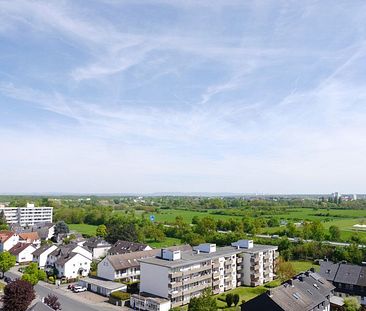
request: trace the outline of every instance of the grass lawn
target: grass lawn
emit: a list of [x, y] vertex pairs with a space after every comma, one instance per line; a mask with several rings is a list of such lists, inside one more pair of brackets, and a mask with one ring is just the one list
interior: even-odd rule
[[155, 248], [161, 248], [173, 246], [177, 245], [181, 245], [182, 244], [180, 239], [173, 238], [167, 237], [164, 241], [160, 242], [155, 242], [152, 240], [147, 240], [146, 243], [147, 244], [152, 247]]
[[[225, 294], [221, 294], [214, 296], [217, 298], [221, 297], [225, 297], [226, 294], [230, 293], [235, 294], [239, 294], [240, 298], [239, 305], [241, 304], [242, 300], [248, 301], [248, 300], [252, 299], [261, 294], [267, 291], [268, 289], [263, 286], [259, 286], [257, 287], [239, 287], [232, 290], [224, 293]], [[237, 309], [233, 306], [229, 308], [227, 306], [226, 302], [220, 301], [222, 300], [217, 299], [217, 305], [219, 309], [223, 309], [233, 311]]]
[[319, 271], [320, 267], [317, 265], [313, 264], [313, 262], [309, 261], [291, 261], [292, 264], [296, 272], [296, 274], [301, 273], [299, 272], [304, 272], [308, 270], [313, 267], [315, 268], [315, 271]]
[[93, 225], [83, 224], [68, 224], [69, 228], [71, 231], [75, 231], [82, 234], [86, 234], [94, 236], [95, 235], [97, 226]]

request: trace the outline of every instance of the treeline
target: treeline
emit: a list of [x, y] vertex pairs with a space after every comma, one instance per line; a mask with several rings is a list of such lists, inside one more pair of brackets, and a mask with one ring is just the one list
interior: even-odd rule
[[360, 248], [358, 247], [358, 243], [353, 243], [346, 247], [328, 245], [321, 242], [306, 242], [300, 241], [296, 243], [291, 243], [288, 239], [284, 238], [282, 239], [274, 240], [254, 239], [258, 243], [278, 245], [278, 249], [282, 257], [286, 260], [317, 260], [328, 259], [334, 261], [334, 262], [345, 261], [356, 264], [361, 264], [365, 260], [366, 254], [366, 249]]
[[62, 220], [67, 223], [72, 224], [81, 224], [83, 223], [93, 225], [97, 225], [106, 224], [111, 217], [113, 212], [113, 207], [104, 207], [98, 206], [100, 207], [90, 206], [86, 206], [82, 207], [75, 208], [65, 207], [59, 208], [54, 210], [54, 221], [58, 221]]

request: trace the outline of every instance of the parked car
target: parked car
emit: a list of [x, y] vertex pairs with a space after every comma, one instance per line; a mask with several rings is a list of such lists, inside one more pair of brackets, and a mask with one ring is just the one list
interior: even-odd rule
[[76, 293], [87, 291], [87, 288], [86, 287], [78, 286], [74, 286], [73, 292], [74, 291]]
[[4, 279], [5, 282], [8, 283], [12, 282], [13, 280], [9, 277], [6, 276]]

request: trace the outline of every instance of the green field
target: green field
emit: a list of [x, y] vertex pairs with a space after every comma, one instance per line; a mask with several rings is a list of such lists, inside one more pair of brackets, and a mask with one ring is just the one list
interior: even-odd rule
[[[322, 221], [326, 234], [330, 226], [334, 225], [339, 227], [341, 231], [341, 236], [342, 240], [348, 240], [353, 234], [358, 233], [361, 237], [366, 238], [366, 231], [353, 229], [353, 225], [362, 223], [366, 223], [366, 210], [329, 210], [323, 209], [315, 210], [311, 208], [299, 208], [297, 209], [290, 209], [284, 214], [278, 214], [274, 216], [278, 218], [294, 222], [304, 220], [312, 221], [317, 220]], [[231, 215], [232, 210], [223, 210], [229, 214], [225, 215], [214, 214], [219, 210], [197, 211], [171, 209], [169, 210], [162, 210], [158, 213], [154, 213], [157, 222], [166, 223], [170, 223], [174, 222], [177, 216], [181, 216], [186, 222], [191, 223], [192, 218], [196, 216], [200, 218], [209, 216], [215, 219], [228, 219], [243, 218], [243, 216]], [[286, 229], [283, 227], [274, 227], [272, 228], [264, 228], [261, 233], [265, 233], [272, 234]], [[270, 215], [259, 216], [265, 218], [274, 217]]]
[[95, 235], [97, 226], [93, 225], [83, 224], [69, 224], [68, 226], [71, 231], [75, 231], [82, 234], [93, 235]]

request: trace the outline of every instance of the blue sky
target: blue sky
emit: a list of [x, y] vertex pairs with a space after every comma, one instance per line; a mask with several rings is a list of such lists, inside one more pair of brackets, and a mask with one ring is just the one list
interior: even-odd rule
[[154, 0], [120, 0], [82, 1], [5, 1], [0, 1], [0, 192], [96, 192], [100, 193], [173, 191], [186, 192], [290, 193], [365, 192], [366, 174], [366, 21], [366, 3], [362, 1], [332, 1]]

